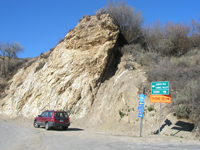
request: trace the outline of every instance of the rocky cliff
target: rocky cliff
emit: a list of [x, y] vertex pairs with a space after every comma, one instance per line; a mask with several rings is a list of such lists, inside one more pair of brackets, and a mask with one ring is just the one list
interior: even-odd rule
[[71, 110], [77, 118], [82, 117], [86, 114], [91, 107], [93, 103], [101, 82], [107, 73], [104, 73], [111, 63], [109, 63], [113, 56], [113, 52], [118, 46], [117, 42], [119, 35], [119, 29], [112, 23], [112, 19], [107, 15], [102, 15], [100, 16], [88, 16], [82, 19], [76, 27], [66, 35], [64, 41], [57, 45], [53, 51], [48, 56], [38, 57], [37, 60], [30, 62], [17, 73], [10, 82], [10, 88], [7, 92], [8, 94], [1, 102], [1, 113], [14, 117], [21, 115], [28, 117], [33, 117], [45, 110], [60, 109]]

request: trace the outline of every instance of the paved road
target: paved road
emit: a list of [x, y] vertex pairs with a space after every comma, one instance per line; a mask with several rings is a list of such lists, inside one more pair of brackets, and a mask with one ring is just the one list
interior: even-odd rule
[[145, 138], [134, 137], [120, 136], [109, 135], [104, 133], [98, 133], [94, 131], [79, 129], [81, 128], [75, 128], [71, 127], [68, 131], [63, 131], [59, 129], [47, 131], [43, 128], [37, 128], [32, 127], [32, 124], [27, 125], [21, 124], [16, 124], [12, 122], [0, 120], [0, 149], [5, 150], [33, 150], [37, 149], [42, 150], [56, 150], [54, 149], [61, 150], [65, 149], [72, 150], [173, 150], [177, 149], [184, 150], [200, 150], [200, 145], [194, 144], [172, 143], [144, 143]]

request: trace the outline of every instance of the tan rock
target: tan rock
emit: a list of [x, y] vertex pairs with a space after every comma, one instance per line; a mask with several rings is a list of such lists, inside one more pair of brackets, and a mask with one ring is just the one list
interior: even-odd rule
[[33, 117], [47, 109], [70, 109], [73, 113], [75, 118], [83, 117], [90, 108], [93, 103], [99, 85], [112, 53], [118, 39], [119, 31], [116, 26], [112, 23], [112, 19], [107, 15], [105, 14], [98, 20], [96, 16], [91, 16], [91, 17], [82, 19], [80, 23], [70, 32], [66, 36], [64, 42], [60, 43], [49, 56], [48, 58], [41, 57], [24, 67], [15, 75], [11, 81], [12, 83], [8, 92], [7, 90], [8, 95], [4, 99], [5, 103], [1, 108], [0, 113], [14, 117], [21, 115], [28, 117]]

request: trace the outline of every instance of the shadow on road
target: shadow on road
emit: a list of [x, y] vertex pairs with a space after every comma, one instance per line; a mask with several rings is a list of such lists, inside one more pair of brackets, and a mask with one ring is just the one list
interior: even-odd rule
[[177, 125], [173, 127], [170, 129], [179, 130], [172, 136], [174, 136], [181, 131], [185, 131], [192, 132], [192, 131], [194, 128], [194, 124], [189, 123], [181, 121], [178, 121], [178, 123], [177, 121], [175, 125]]
[[[160, 128], [160, 132], [163, 130], [166, 125], [171, 126], [172, 124], [170, 120], [166, 119], [165, 121], [165, 125], [164, 123]], [[159, 128], [158, 130], [153, 134], [158, 134], [159, 132]]]
[[50, 130], [62, 131], [63, 132], [76, 131], [84, 131], [84, 129], [76, 128], [69, 128], [66, 130], [64, 130], [60, 127], [56, 127]]
[[[84, 129], [76, 128], [69, 128], [66, 130], [64, 130], [60, 127], [56, 127], [49, 129], [52, 131], [60, 131], [64, 132], [75, 131], [84, 131]], [[44, 127], [40, 127], [44, 129], [46, 128]]]
[[68, 128], [67, 132], [68, 131], [84, 131], [84, 129], [76, 128]]

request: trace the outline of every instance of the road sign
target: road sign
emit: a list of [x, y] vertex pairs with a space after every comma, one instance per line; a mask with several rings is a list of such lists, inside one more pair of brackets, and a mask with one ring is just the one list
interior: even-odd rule
[[160, 82], [151, 82], [151, 94], [164, 95], [169, 95], [169, 81], [164, 81]]
[[145, 95], [144, 94], [140, 94], [139, 97], [139, 101], [144, 101], [145, 97]]
[[144, 107], [143, 106], [139, 106], [138, 109], [138, 110], [139, 113], [143, 113], [144, 111]]
[[171, 96], [169, 95], [150, 95], [150, 102], [153, 103], [171, 103]]
[[139, 101], [139, 106], [144, 106], [144, 102], [143, 101]]
[[138, 113], [138, 117], [141, 118], [143, 118], [143, 113]]
[[145, 94], [144, 96], [145, 92], [145, 88], [143, 88], [143, 94], [140, 94], [139, 97], [139, 103], [138, 112], [139, 110], [138, 116], [140, 119], [140, 137], [141, 135], [142, 127], [142, 123], [144, 108], [144, 104]]

